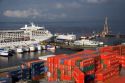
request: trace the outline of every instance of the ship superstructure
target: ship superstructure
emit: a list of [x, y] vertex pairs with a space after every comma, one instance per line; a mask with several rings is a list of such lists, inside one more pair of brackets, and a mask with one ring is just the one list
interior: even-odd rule
[[43, 27], [36, 26], [35, 24], [31, 23], [31, 26], [26, 25], [23, 27], [19, 29], [21, 30], [1, 30], [0, 33], [0, 46], [3, 45], [4, 47], [4, 44], [8, 44], [9, 46], [9, 43], [13, 43], [14, 45], [14, 43], [19, 44], [19, 42], [26, 43], [27, 42], [28, 44], [30, 40], [30, 44], [32, 41], [37, 41], [38, 42], [46, 40], [52, 37], [53, 36], [50, 31], [47, 30]]

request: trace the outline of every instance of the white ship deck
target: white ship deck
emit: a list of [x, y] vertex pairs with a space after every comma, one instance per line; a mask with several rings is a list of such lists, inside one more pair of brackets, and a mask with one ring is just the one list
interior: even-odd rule
[[2, 32], [21, 32], [25, 30], [0, 30], [0, 34]]

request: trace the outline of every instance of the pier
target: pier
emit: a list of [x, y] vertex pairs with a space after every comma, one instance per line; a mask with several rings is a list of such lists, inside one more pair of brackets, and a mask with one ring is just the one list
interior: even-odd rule
[[62, 43], [54, 42], [53, 43], [47, 42], [42, 42], [41, 45], [48, 45], [59, 46], [60, 48], [64, 48], [78, 51], [83, 50], [86, 48], [94, 48], [99, 47], [101, 46], [97, 46], [85, 45], [73, 45], [73, 44], [69, 42], [69, 44]]
[[125, 35], [121, 34], [109, 34], [105, 35], [105, 37], [109, 37], [120, 38], [125, 38]]
[[4, 43], [0, 43], [0, 48], [5, 47], [11, 47], [11, 48], [15, 46], [25, 46], [35, 43], [39, 43], [35, 41], [21, 41], [19, 42], [10, 42]]

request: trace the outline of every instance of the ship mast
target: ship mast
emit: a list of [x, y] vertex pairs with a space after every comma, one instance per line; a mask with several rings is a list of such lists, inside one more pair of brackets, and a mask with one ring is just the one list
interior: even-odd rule
[[108, 17], [105, 17], [104, 29], [103, 30], [101, 34], [104, 38], [105, 36], [105, 35], [109, 34], [109, 30], [108, 21]]

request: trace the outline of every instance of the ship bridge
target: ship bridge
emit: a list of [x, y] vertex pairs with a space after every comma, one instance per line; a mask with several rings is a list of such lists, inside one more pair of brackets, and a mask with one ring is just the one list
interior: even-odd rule
[[31, 23], [31, 26], [25, 25], [25, 27], [19, 29], [26, 30], [32, 30], [30, 31], [37, 30], [44, 29], [44, 27], [39, 27], [37, 26], [33, 23]]

